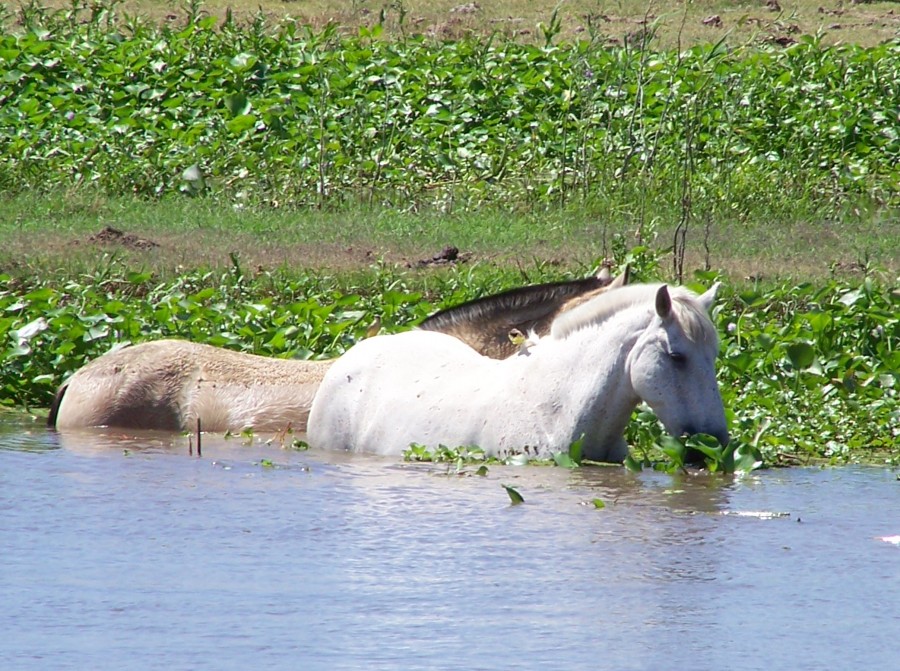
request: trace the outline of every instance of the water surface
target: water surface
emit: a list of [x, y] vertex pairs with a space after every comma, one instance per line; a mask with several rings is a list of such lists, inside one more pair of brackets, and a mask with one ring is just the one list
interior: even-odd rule
[[[288, 450], [258, 442], [204, 436], [203, 457], [188, 456], [188, 439], [151, 433], [132, 437], [114, 431], [58, 435], [7, 420], [0, 429], [0, 667], [7, 669], [166, 669], [711, 669], [897, 669], [900, 626], [900, 547], [879, 539], [900, 534], [900, 484], [891, 470], [870, 468], [771, 470], [735, 480], [699, 475], [631, 474], [620, 468], [565, 469], [491, 466], [487, 476], [447, 474], [447, 468], [366, 457]], [[512, 507], [503, 484], [514, 485], [527, 502]]]

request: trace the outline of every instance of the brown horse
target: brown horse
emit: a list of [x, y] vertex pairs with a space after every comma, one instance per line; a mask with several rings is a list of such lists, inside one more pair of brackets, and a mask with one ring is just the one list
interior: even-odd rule
[[182, 431], [196, 428], [199, 419], [202, 430], [214, 431], [239, 430], [249, 427], [259, 431], [277, 431], [290, 425], [296, 430], [304, 430], [314, 394], [333, 360], [299, 360], [270, 358], [187, 341], [166, 339], [116, 349], [90, 362], [76, 372], [59, 388], [48, 417], [48, 425], [59, 429], [106, 426], [124, 428]]
[[[257, 431], [279, 431], [290, 425], [294, 430], [305, 431], [312, 402], [321, 381], [334, 360], [300, 360], [269, 358], [181, 340], [159, 340], [116, 349], [86, 364], [60, 386], [48, 415], [48, 426], [62, 429], [106, 426], [129, 429], [194, 430], [198, 424], [206, 431], [238, 431], [250, 427]], [[614, 281], [606, 269], [588, 279], [529, 286], [480, 299], [439, 312], [425, 320], [418, 328], [450, 333], [489, 357], [504, 358], [520, 350], [508, 335], [513, 329], [543, 335], [557, 312], [585, 301], [598, 293], [625, 284], [625, 273]]]

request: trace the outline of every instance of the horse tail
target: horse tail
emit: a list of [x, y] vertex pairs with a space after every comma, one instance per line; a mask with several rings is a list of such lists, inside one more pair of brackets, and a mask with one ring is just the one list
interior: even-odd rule
[[47, 426], [50, 428], [55, 428], [59, 409], [68, 388], [68, 383], [67, 383], [60, 386], [51, 405], [47, 419]]

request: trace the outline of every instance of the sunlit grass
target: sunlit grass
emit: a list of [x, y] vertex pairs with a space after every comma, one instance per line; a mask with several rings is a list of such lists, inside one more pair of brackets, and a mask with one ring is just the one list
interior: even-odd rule
[[[69, 192], [23, 193], [0, 200], [0, 265], [13, 276], [67, 276], [90, 272], [102, 256], [118, 259], [131, 267], [147, 269], [163, 279], [197, 267], [228, 268], [235, 253], [247, 268], [301, 272], [316, 268], [342, 272], [384, 264], [417, 270], [419, 265], [451, 245], [460, 251], [462, 265], [512, 269], [526, 279], [537, 264], [586, 273], [601, 258], [620, 262], [623, 249], [645, 242], [660, 253], [662, 272], [672, 277], [671, 245], [679, 211], [656, 197], [647, 203], [634, 197], [523, 213], [498, 207], [450, 214], [432, 210], [408, 212], [379, 207], [330, 211], [235, 207], [217, 200], [176, 196], [157, 201], [103, 195], [77, 189]], [[900, 221], [889, 212], [849, 211], [839, 220], [796, 203], [783, 209], [762, 207], [740, 219], [711, 214], [692, 224], [687, 242], [687, 269], [711, 267], [735, 285], [771, 284], [784, 279], [854, 278], [870, 271], [894, 278], [900, 270]], [[158, 243], [157, 248], [134, 247], [117, 240], [93, 240], [106, 226]], [[417, 272], [434, 273], [433, 265]]]

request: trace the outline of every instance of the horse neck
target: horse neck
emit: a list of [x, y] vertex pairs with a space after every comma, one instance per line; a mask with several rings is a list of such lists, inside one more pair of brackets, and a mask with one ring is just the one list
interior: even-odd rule
[[535, 365], [539, 369], [541, 378], [553, 384], [539, 384], [539, 388], [559, 395], [560, 421], [571, 423], [574, 439], [583, 433], [601, 444], [620, 439], [632, 411], [639, 401], [632, 387], [627, 368], [628, 355], [652, 319], [651, 309], [644, 304], [620, 311], [610, 316], [601, 323], [583, 326], [558, 340], [551, 337], [540, 342], [534, 351]]
[[648, 304], [652, 305], [660, 284], [637, 284], [625, 286], [610, 292], [603, 293], [563, 311], [555, 318], [551, 326], [551, 334], [555, 337], [563, 338], [569, 334], [580, 329], [606, 322], [617, 317], [622, 318], [627, 311], [633, 308], [639, 308]]

